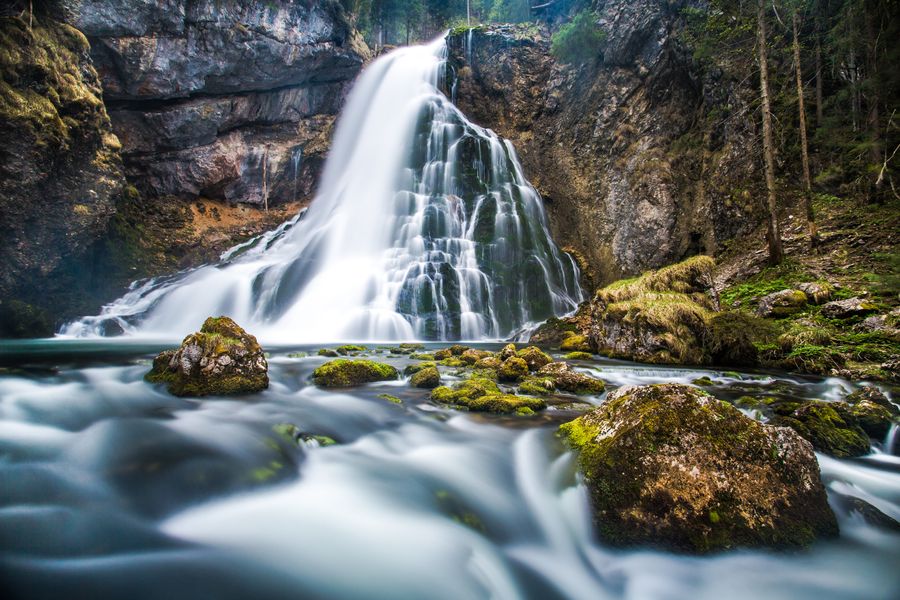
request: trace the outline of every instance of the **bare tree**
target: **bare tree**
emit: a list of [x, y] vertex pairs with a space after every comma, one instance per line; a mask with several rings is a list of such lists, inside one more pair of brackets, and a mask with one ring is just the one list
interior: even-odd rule
[[768, 75], [768, 64], [766, 48], [766, 23], [765, 18], [766, 0], [758, 0], [757, 20], [758, 30], [758, 61], [760, 72], [760, 80], [763, 120], [763, 148], [767, 194], [767, 228], [766, 235], [769, 252], [769, 264], [774, 265], [780, 264], [784, 257], [779, 224], [774, 169], [774, 150], [771, 109]]

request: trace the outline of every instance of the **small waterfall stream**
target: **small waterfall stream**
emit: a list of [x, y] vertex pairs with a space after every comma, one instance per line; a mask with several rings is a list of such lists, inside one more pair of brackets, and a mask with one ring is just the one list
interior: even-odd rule
[[447, 51], [444, 38], [427, 45], [400, 49], [375, 61], [358, 80], [343, 111], [318, 195], [305, 215], [255, 246], [255, 252], [229, 253], [226, 261], [163, 279], [148, 281], [105, 308], [99, 316], [84, 318], [63, 328], [63, 335], [100, 336], [112, 321], [129, 335], [176, 337], [195, 329], [207, 315], [228, 314], [266, 341], [503, 339], [535, 322], [573, 310], [582, 296], [574, 261], [557, 249], [550, 237], [540, 196], [526, 180], [511, 143], [470, 122], [441, 91]]

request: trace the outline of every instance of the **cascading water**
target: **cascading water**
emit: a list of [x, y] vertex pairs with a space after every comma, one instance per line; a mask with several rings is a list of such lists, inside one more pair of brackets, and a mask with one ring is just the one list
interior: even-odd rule
[[317, 197], [306, 214], [242, 252], [230, 251], [221, 264], [203, 267], [168, 279], [150, 281], [105, 308], [101, 314], [66, 326], [63, 335], [98, 335], [113, 321], [128, 334], [176, 337], [195, 329], [208, 315], [228, 314], [267, 341], [287, 341], [505, 338], [533, 322], [574, 310], [581, 296], [575, 263], [551, 242], [540, 197], [525, 179], [512, 146], [492, 132], [471, 123], [440, 91], [446, 66], [446, 44], [443, 38], [427, 46], [402, 48], [372, 63], [356, 85], [343, 112]]

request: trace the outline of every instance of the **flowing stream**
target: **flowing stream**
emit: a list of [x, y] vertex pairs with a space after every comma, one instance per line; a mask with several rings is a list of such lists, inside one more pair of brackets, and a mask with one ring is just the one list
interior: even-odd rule
[[[757, 598], [801, 600], [895, 598], [900, 585], [900, 534], [895, 520], [900, 518], [900, 457], [878, 450], [861, 459], [839, 460], [818, 456], [842, 535], [803, 552], [735, 551], [708, 557], [689, 557], [651, 550], [618, 550], [603, 546], [593, 535], [585, 490], [577, 483], [573, 457], [554, 437], [555, 426], [580, 414], [566, 406], [531, 417], [490, 417], [456, 412], [428, 403], [427, 393], [399, 380], [339, 391], [320, 390], [308, 381], [313, 368], [328, 359], [314, 355], [317, 348], [271, 349], [269, 390], [249, 397], [181, 399], [141, 380], [157, 347], [136, 342], [54, 340], [0, 345], [0, 363], [19, 365], [0, 374], [0, 582], [11, 598], [79, 597], [178, 598], [555, 599]], [[726, 373], [708, 370], [654, 367], [604, 360], [573, 363], [615, 386], [667, 381], [685, 383], [706, 374], [717, 383], [711, 392], [726, 399], [745, 395], [837, 399], [855, 387], [851, 383], [769, 373]], [[331, 436], [338, 444], [297, 443], [275, 430], [279, 424], [292, 424], [304, 433]], [[370, 356], [402, 368], [411, 359], [373, 348]]]
[[511, 143], [468, 121], [442, 92], [447, 49], [443, 38], [429, 45], [399, 49], [377, 60], [362, 74], [343, 110], [318, 195], [305, 214], [217, 264], [137, 285], [126, 295], [103, 309], [102, 314], [67, 325], [61, 333], [70, 336], [97, 336], [113, 331], [143, 337], [180, 338], [210, 315], [227, 314], [263, 340], [287, 343], [344, 340], [469, 340], [504, 339], [551, 316], [573, 311], [581, 297], [577, 269], [570, 256], [560, 252], [550, 237], [541, 198], [525, 178]]

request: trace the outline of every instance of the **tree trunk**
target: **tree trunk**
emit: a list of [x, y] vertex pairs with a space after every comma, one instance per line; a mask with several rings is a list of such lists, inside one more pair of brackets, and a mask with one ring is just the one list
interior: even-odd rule
[[769, 252], [769, 264], [774, 265], [780, 264], [783, 259], [783, 251], [778, 220], [774, 168], [774, 149], [767, 65], [765, 16], [766, 0], [758, 0], [757, 18], [758, 22], [758, 62], [759, 62], [763, 120], [763, 148], [767, 194], [767, 207], [768, 217], [766, 234]]
[[[867, 122], [871, 142], [870, 149], [870, 160], [872, 165], [881, 165], [882, 159], [880, 120], [880, 104], [881, 100], [879, 76], [877, 68], [877, 35], [870, 3], [866, 3], [864, 7], [864, 15], [866, 34], [866, 77], [869, 83], [868, 87], [867, 102], [868, 107]], [[879, 189], [875, 185], [874, 195], [877, 200]]]
[[815, 58], [816, 82], [816, 125], [821, 128], [823, 125], [823, 90], [822, 67], [821, 45], [818, 32], [816, 39]]
[[803, 201], [811, 247], [817, 245], [817, 233], [812, 204], [812, 188], [807, 137], [807, 130], [800, 50], [798, 35], [798, 25], [799, 17], [796, 9], [792, 16], [792, 31], [793, 37], [792, 41], [798, 101], [799, 123], [801, 147], [801, 154], [804, 184]]

